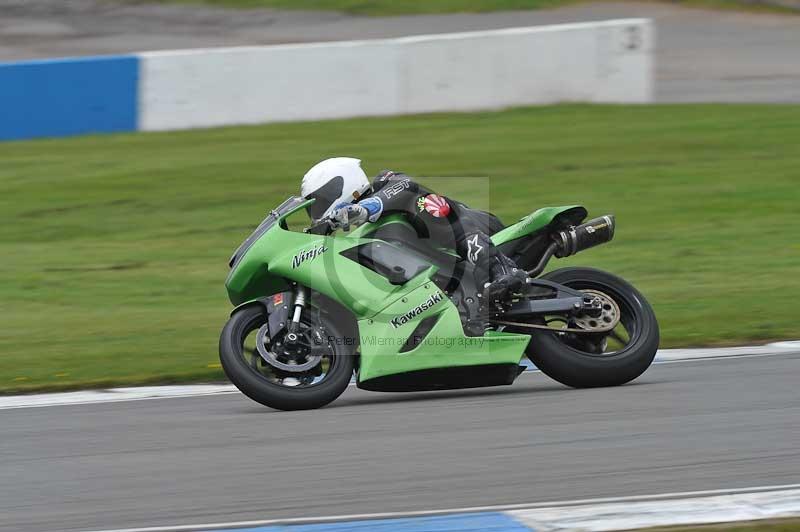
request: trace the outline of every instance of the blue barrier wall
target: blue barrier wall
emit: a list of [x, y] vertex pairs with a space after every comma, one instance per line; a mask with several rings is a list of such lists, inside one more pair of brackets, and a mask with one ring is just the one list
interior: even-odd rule
[[52, 137], [107, 132], [133, 131], [137, 129], [139, 60], [137, 56], [113, 56], [73, 59], [36, 61], [13, 63], [0, 63], [0, 140]]

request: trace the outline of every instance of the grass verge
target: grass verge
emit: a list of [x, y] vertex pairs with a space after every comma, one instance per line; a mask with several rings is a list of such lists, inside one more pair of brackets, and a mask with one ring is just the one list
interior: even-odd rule
[[0, 144], [0, 296], [4, 315], [0, 327], [0, 392], [221, 378], [216, 357], [217, 336], [229, 310], [223, 286], [228, 256], [271, 206], [298, 190], [300, 177], [314, 162], [331, 155], [361, 156], [368, 172], [391, 167], [419, 176], [491, 176], [491, 209], [509, 222], [541, 206], [584, 203], [592, 214], [616, 213], [619, 225], [615, 242], [554, 264], [586, 264], [608, 269], [630, 279], [651, 299], [662, 325], [663, 346], [726, 345], [798, 337], [795, 307], [800, 273], [800, 149], [800, 106], [694, 105], [654, 106], [596, 106], [570, 105], [470, 114], [450, 114], [273, 125], [171, 133], [137, 134]]
[[645, 529], [646, 532], [800, 532], [800, 520], [796, 519], [787, 519], [785, 520], [775, 520], [732, 523], [703, 525], [697, 526], [664, 527]]

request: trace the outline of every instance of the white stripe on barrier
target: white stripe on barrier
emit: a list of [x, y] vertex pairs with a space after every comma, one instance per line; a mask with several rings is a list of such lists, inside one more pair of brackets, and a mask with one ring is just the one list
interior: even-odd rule
[[139, 130], [164, 130], [244, 124], [389, 115], [439, 111], [464, 111], [565, 101], [642, 103], [653, 100], [652, 57], [654, 30], [648, 19], [626, 19], [609, 21], [409, 37], [394, 39], [140, 53]]

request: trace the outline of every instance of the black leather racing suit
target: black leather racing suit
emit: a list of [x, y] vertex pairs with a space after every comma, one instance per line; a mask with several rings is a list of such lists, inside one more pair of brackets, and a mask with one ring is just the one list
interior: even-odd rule
[[383, 171], [374, 179], [371, 192], [360, 199], [357, 204], [367, 209], [369, 221], [373, 222], [382, 216], [390, 214], [402, 214], [408, 219], [420, 237], [429, 238], [441, 247], [454, 247], [460, 256], [476, 266], [475, 271], [477, 286], [482, 287], [488, 283], [484, 295], [490, 300], [500, 299], [512, 289], [518, 289], [528, 276], [507, 257], [491, 242], [490, 236], [504, 227], [499, 219], [490, 213], [470, 208], [461, 202], [439, 195], [414, 181], [406, 174], [390, 171]]

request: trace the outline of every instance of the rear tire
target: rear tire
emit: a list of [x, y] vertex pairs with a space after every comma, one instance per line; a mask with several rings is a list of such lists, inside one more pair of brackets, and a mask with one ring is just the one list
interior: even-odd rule
[[601, 387], [622, 385], [640, 376], [652, 363], [659, 345], [659, 328], [654, 311], [642, 294], [626, 281], [609, 273], [596, 269], [575, 267], [555, 270], [541, 277], [576, 289], [594, 289], [608, 294], [622, 307], [626, 308], [635, 324], [635, 333], [631, 335], [628, 346], [612, 353], [594, 354], [582, 351], [565, 343], [559, 333], [541, 330], [534, 332], [527, 350], [527, 356], [540, 370], [558, 382], [574, 388]]
[[[233, 384], [249, 398], [266, 406], [280, 410], [295, 410], [314, 409], [326, 405], [338, 397], [347, 388], [353, 373], [355, 358], [351, 349], [342, 342], [333, 342], [332, 348], [334, 352], [335, 361], [326, 377], [320, 382], [311, 386], [294, 388], [273, 383], [257, 372], [244, 360], [244, 341], [249, 334], [266, 322], [267, 316], [264, 308], [260, 305], [254, 305], [235, 312], [222, 330], [219, 346], [220, 360], [225, 373]], [[322, 325], [329, 337], [342, 338], [333, 323], [323, 318]]]

